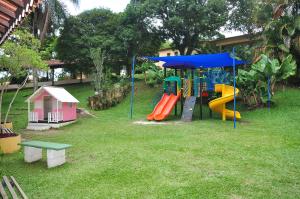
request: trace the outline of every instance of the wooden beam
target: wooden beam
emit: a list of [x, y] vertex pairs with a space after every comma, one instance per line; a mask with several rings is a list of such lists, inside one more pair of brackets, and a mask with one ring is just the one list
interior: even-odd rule
[[0, 180], [0, 193], [3, 199], [8, 199], [8, 197], [2, 184], [2, 180]]
[[0, 32], [5, 33], [6, 32], [6, 28], [4, 26], [0, 25]]
[[16, 16], [15, 12], [12, 11], [2, 6], [0, 6], [0, 11], [1, 13], [6, 15], [12, 18], [16, 18]]
[[4, 175], [3, 179], [6, 184], [6, 185], [9, 190], [9, 191], [11, 194], [13, 198], [13, 199], [17, 199], [18, 197], [11, 184], [10, 183], [9, 179], [5, 176]]
[[25, 6], [23, 1], [19, 0], [11, 0], [11, 2], [12, 2], [16, 5], [23, 8]]
[[3, 20], [10, 21], [11, 19], [11, 18], [1, 13], [0, 14], [0, 18], [5, 19]]
[[24, 18], [34, 10], [42, 1], [43, 0], [0, 0], [0, 45], [2, 44], [9, 35], [13, 29], [15, 29], [22, 22]]
[[0, 24], [6, 27], [9, 27], [9, 22], [1, 18], [0, 19]]
[[17, 6], [13, 4], [9, 1], [5, 0], [0, 0], [0, 4], [10, 10], [14, 12], [18, 9], [18, 6]]
[[24, 199], [28, 199], [28, 198], [22, 189], [13, 176], [10, 176], [10, 177], [12, 180], [15, 186], [16, 186], [20, 193], [23, 198]]

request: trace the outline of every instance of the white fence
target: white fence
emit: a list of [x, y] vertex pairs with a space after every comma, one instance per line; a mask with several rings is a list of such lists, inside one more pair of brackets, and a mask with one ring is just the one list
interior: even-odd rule
[[29, 122], [38, 122], [38, 113], [36, 112], [30, 112], [29, 115]]
[[54, 122], [59, 123], [57, 122], [63, 121], [63, 112], [49, 112], [48, 115], [48, 123], [52, 123]]
[[[67, 80], [55, 81], [54, 84], [55, 86], [64, 85], [74, 84], [81, 83], [81, 80], [79, 79], [69, 79]], [[44, 86], [50, 86], [52, 85], [52, 81], [49, 81], [45, 82], [39, 82], [38, 85], [39, 87]], [[19, 86], [20, 85], [14, 84], [8, 86], [7, 90], [16, 90]], [[27, 83], [24, 88], [33, 88], [33, 83]], [[82, 83], [87, 83], [91, 82], [91, 79], [84, 79], [83, 78]]]

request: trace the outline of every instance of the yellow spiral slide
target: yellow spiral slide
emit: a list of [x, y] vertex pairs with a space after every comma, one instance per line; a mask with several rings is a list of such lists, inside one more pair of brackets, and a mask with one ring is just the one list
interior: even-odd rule
[[[228, 85], [222, 84], [216, 84], [215, 87], [215, 92], [217, 92], [222, 93], [222, 97], [215, 99], [209, 102], [209, 106], [212, 111], [215, 112], [220, 113], [222, 116], [222, 120], [226, 120], [226, 118], [234, 119], [234, 112], [235, 111], [226, 109], [226, 104], [234, 99], [234, 87]], [[237, 110], [236, 112], [236, 119], [241, 119], [241, 116], [239, 112]], [[239, 93], [239, 89], [236, 88], [236, 95]]]

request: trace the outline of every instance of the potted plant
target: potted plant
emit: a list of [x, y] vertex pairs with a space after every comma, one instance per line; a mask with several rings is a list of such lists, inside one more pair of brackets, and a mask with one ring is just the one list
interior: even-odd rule
[[[40, 45], [39, 41], [36, 39], [29, 33], [25, 31], [16, 31], [16, 34], [11, 36], [9, 40], [1, 47], [0, 56], [0, 70], [1, 74], [0, 81], [0, 122], [1, 120], [0, 129], [0, 151], [5, 154], [14, 152], [18, 151], [20, 147], [18, 145], [21, 141], [21, 136], [13, 132], [12, 125], [12, 121], [8, 121], [8, 117], [11, 110], [14, 102], [20, 90], [25, 86], [27, 81], [29, 77], [29, 73], [31, 69], [36, 68], [41, 69], [46, 67], [46, 64], [42, 60], [38, 52], [38, 49]], [[26, 76], [14, 92], [14, 94], [4, 113], [3, 103], [3, 97], [12, 78], [18, 77], [22, 77]]]

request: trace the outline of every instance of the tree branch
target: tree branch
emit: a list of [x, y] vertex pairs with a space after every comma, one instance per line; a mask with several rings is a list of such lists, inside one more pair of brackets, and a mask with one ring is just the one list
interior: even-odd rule
[[20, 86], [19, 86], [12, 99], [10, 103], [7, 111], [6, 114], [4, 122], [4, 124], [7, 122], [8, 116], [12, 106], [19, 92], [26, 84], [29, 77], [29, 75], [27, 75], [27, 76]]
[[2, 106], [3, 96], [6, 89], [8, 85], [8, 84], [5, 83], [7, 82], [4, 82], [1, 87], [0, 102], [0, 126], [1, 130], [0, 134], [2, 131], [2, 127], [3, 129], [2, 122]]

